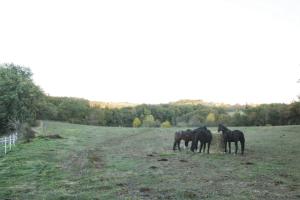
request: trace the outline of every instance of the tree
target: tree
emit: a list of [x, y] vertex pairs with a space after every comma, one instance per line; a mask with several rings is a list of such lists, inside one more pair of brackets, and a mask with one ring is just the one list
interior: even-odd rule
[[161, 126], [163, 128], [171, 128], [172, 127], [170, 122], [168, 121], [166, 121], [162, 123]]
[[149, 114], [151, 115], [146, 115], [143, 121], [142, 125], [145, 127], [155, 127], [156, 125], [155, 119], [154, 119], [153, 115]]
[[132, 126], [136, 128], [141, 126], [141, 121], [137, 116], [133, 121]]
[[300, 124], [300, 102], [295, 102], [291, 103], [288, 107], [289, 119], [289, 124]]
[[13, 128], [14, 124], [19, 123], [30, 122], [35, 121], [39, 103], [44, 95], [41, 89], [33, 83], [31, 69], [12, 64], [1, 64], [0, 67], [0, 130], [5, 131]]
[[85, 124], [87, 119], [89, 108], [89, 103], [87, 100], [78, 98], [63, 98], [63, 101], [59, 104], [58, 109], [58, 118], [63, 121], [67, 121], [73, 123], [80, 123]]
[[105, 116], [105, 111], [103, 109], [99, 108], [91, 108], [89, 111], [89, 113], [87, 117], [87, 123], [91, 125], [99, 125], [104, 126], [106, 125]]
[[215, 123], [216, 119], [215, 114], [213, 113], [209, 113], [206, 118], [206, 120], [207, 124], [211, 125]]

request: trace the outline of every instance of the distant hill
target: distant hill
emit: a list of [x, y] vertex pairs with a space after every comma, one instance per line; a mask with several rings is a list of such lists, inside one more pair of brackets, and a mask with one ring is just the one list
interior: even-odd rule
[[170, 104], [177, 105], [197, 105], [214, 106], [231, 107], [238, 107], [242, 105], [234, 105], [222, 103], [211, 102], [207, 102], [200, 99], [196, 100], [186, 99], [181, 99], [183, 100], [179, 100], [174, 102], [170, 102]]
[[170, 104], [177, 105], [197, 105], [201, 104], [202, 105], [207, 103], [202, 100], [197, 100], [185, 99], [181, 99], [183, 100], [179, 100], [174, 102], [170, 102]]
[[[175, 105], [179, 106], [184, 105], [195, 105], [214, 106], [226, 108], [233, 108], [235, 109], [244, 107], [244, 105], [237, 104], [235, 105], [227, 104], [223, 103], [207, 102], [203, 100], [199, 99], [184, 99], [180, 100], [168, 103], [167, 104], [171, 105]], [[133, 103], [125, 102], [112, 102], [94, 101], [89, 101], [91, 107], [106, 108], [118, 108], [131, 107], [135, 107], [142, 104]], [[157, 105], [155, 104], [149, 104], [152, 105]]]
[[138, 105], [138, 104], [131, 103], [125, 102], [110, 102], [94, 101], [89, 101], [91, 107], [106, 108], [119, 108], [130, 107], [134, 107]]

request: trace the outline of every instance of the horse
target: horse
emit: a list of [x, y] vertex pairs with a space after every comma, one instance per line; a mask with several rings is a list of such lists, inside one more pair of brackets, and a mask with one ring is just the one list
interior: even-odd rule
[[191, 150], [193, 153], [196, 148], [197, 150], [198, 143], [200, 140], [200, 145], [199, 152], [200, 154], [203, 146], [203, 153], [205, 153], [206, 144], [207, 142], [208, 146], [207, 152], [209, 155], [210, 146], [212, 139], [212, 134], [210, 130], [209, 130], [204, 126], [205, 127], [200, 127], [194, 130], [193, 131], [193, 139], [191, 149]]
[[177, 146], [179, 151], [181, 150], [180, 147], [181, 140], [184, 140], [185, 141], [185, 145], [186, 149], [188, 147], [188, 143], [193, 140], [193, 134], [192, 130], [188, 129], [185, 131], [181, 131], [175, 132], [174, 139], [174, 143], [173, 148], [174, 152], [176, 150], [176, 146]]
[[240, 141], [241, 147], [241, 152], [242, 156], [244, 154], [245, 140], [244, 134], [242, 131], [238, 130], [234, 130], [232, 131], [223, 125], [221, 124], [219, 124], [218, 127], [218, 132], [220, 132], [221, 131], [223, 136], [225, 148], [225, 153], [227, 153], [227, 144], [228, 142], [229, 149], [229, 153], [231, 153], [231, 142], [234, 142], [235, 144], [235, 154], [237, 154], [238, 148], [238, 141]]

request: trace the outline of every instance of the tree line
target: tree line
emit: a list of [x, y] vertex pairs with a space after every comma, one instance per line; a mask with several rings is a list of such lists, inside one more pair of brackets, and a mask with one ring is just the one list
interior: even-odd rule
[[277, 125], [289, 125], [300, 124], [300, 100], [289, 104], [280, 104], [276, 103], [272, 104], [250, 105], [219, 105], [191, 100], [187, 100], [166, 104], [150, 105], [144, 104], [138, 105], [112, 106], [106, 103], [100, 102], [91, 102], [85, 99], [66, 97], [55, 97], [46, 95], [32, 80], [32, 73], [30, 69], [12, 64], [1, 64], [0, 69], [0, 131], [4, 132], [8, 130], [13, 129], [19, 124], [26, 123], [33, 123], [37, 119], [63, 121], [73, 123], [92, 125], [107, 126], [138, 127], [166, 127], [177, 126], [186, 127], [190, 126], [193, 127], [202, 125], [215, 126], [220, 123], [223, 123], [230, 126], [254, 126]]
[[142, 126], [147, 127], [168, 127], [172, 126], [189, 127], [201, 126], [202, 125], [215, 126], [222, 123], [232, 126], [240, 126], [291, 125], [300, 124], [300, 101], [289, 104], [264, 104], [253, 106], [246, 105], [244, 106], [223, 106], [189, 105], [159, 104], [160, 105], [151, 105], [143, 104], [132, 107], [114, 108], [91, 106], [88, 100], [75, 98], [63, 97], [56, 97], [46, 96], [46, 103], [38, 113], [38, 118], [51, 120], [64, 121], [75, 123], [92, 125], [109, 126], [138, 127]]

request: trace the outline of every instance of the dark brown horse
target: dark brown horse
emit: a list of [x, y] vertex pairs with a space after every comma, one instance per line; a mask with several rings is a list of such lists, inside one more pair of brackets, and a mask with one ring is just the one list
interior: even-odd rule
[[188, 147], [188, 143], [193, 140], [193, 131], [189, 129], [185, 130], [187, 131], [181, 131], [175, 132], [174, 141], [173, 149], [174, 151], [176, 150], [176, 146], [177, 146], [179, 151], [181, 150], [180, 147], [181, 140], [184, 140], [185, 141], [185, 145], [186, 149]]
[[223, 125], [221, 124], [219, 124], [218, 128], [218, 132], [220, 132], [221, 131], [223, 136], [225, 148], [225, 153], [227, 153], [227, 144], [228, 142], [229, 149], [229, 153], [231, 153], [231, 142], [234, 142], [235, 144], [235, 154], [237, 154], [238, 148], [238, 141], [240, 141], [241, 145], [241, 153], [243, 156], [244, 152], [245, 142], [245, 138], [243, 132], [238, 130], [234, 130], [232, 131]]
[[212, 139], [212, 134], [210, 130], [209, 130], [204, 126], [205, 127], [200, 127], [194, 130], [193, 131], [193, 137], [194, 137], [192, 142], [191, 151], [195, 152], [194, 151], [196, 148], [197, 150], [198, 143], [200, 140], [200, 145], [199, 152], [200, 154], [203, 147], [203, 152], [205, 152], [206, 144], [208, 144], [207, 154], [208, 153], [209, 155], [210, 146]]

